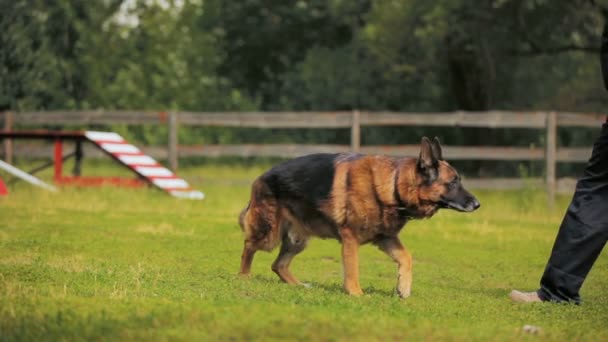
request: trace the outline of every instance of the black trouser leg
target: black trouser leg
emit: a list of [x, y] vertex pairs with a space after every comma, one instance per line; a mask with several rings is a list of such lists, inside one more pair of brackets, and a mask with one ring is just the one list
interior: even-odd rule
[[583, 177], [577, 182], [576, 191], [564, 217], [554, 244], [551, 255], [541, 280], [541, 288], [538, 293], [542, 300], [580, 303], [579, 291], [587, 275], [608, 239], [608, 122], [602, 126], [599, 138], [594, 145], [591, 158], [588, 163]]

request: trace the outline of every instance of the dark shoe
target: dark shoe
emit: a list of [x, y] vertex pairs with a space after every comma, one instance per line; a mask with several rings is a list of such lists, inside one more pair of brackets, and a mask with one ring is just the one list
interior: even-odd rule
[[513, 302], [521, 303], [525, 303], [542, 302], [543, 300], [541, 299], [536, 291], [532, 292], [521, 292], [517, 290], [512, 290], [510, 294], [510, 297]]

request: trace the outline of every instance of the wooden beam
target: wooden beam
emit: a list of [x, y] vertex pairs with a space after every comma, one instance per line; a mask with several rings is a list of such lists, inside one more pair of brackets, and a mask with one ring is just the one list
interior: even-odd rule
[[[212, 145], [178, 146], [177, 150], [180, 157], [216, 157], [225, 155], [242, 156], [248, 157], [259, 156], [293, 157], [307, 154], [320, 152], [337, 153], [350, 152], [351, 146], [347, 145], [319, 145], [275, 144], [271, 145], [249, 144], [242, 145]], [[545, 151], [541, 148], [484, 147], [458, 146], [443, 145], [443, 152], [447, 160], [544, 160]], [[419, 153], [419, 145], [369, 145], [361, 147], [360, 152], [366, 154], [376, 154], [409, 157], [417, 157]], [[14, 155], [26, 158], [43, 158], [52, 156], [52, 148], [48, 145], [43, 145], [39, 143], [23, 142], [15, 147]], [[562, 148], [557, 149], [556, 162], [586, 162], [591, 154], [591, 148]], [[145, 153], [157, 159], [167, 159], [167, 148], [159, 146], [140, 146]], [[85, 144], [83, 148], [84, 154], [91, 158], [97, 158], [105, 155]]]
[[[3, 140], [4, 152], [4, 157], [5, 161], [9, 164], [13, 164], [13, 142], [11, 138], [7, 138]], [[3, 127], [5, 131], [12, 131], [13, 125], [13, 114], [10, 112], [3, 112], [4, 123], [4, 127]]]
[[[263, 156], [292, 157], [321, 152], [330, 153], [341, 153], [350, 151], [351, 145], [319, 145], [275, 144], [269, 145], [246, 144], [242, 145], [217, 145], [179, 146], [179, 153], [181, 157], [204, 156], [211, 157], [227, 155], [251, 157], [252, 156]], [[446, 160], [544, 160], [544, 151], [540, 148], [487, 147], [465, 146], [443, 146], [443, 152]], [[418, 157], [420, 149], [419, 145], [368, 145], [359, 147], [362, 154]]]
[[[395, 125], [508, 128], [520, 128], [541, 129], [545, 127], [545, 113], [537, 112], [517, 112], [501, 111], [471, 112], [457, 111], [459, 112], [437, 113], [375, 112], [360, 112], [360, 124], [364, 126], [388, 126]], [[267, 128], [351, 128], [352, 120], [352, 112], [331, 111], [333, 112], [180, 112], [180, 123], [184, 125], [242, 127]], [[14, 123], [20, 125], [65, 124], [150, 124], [168, 123], [168, 112], [136, 111], [50, 111], [48, 112], [19, 112], [14, 115]], [[558, 113], [558, 125], [565, 126], [598, 127], [605, 118], [603, 114]]]
[[606, 119], [606, 114], [597, 114], [575, 113], [570, 113], [562, 112], [557, 114], [557, 126], [575, 127], [579, 127], [600, 128]]
[[274, 113], [262, 112], [239, 112], [205, 113], [180, 112], [180, 123], [184, 125], [214, 126], [237, 127], [268, 128], [350, 128], [352, 112], [278, 112]]
[[[322, 152], [329, 153], [341, 153], [350, 151], [352, 146], [344, 145], [318, 145], [276, 144], [268, 145], [247, 144], [243, 145], [219, 145], [179, 146], [179, 153], [181, 157], [204, 156], [211, 157], [227, 155], [250, 157], [255, 156], [293, 157]], [[543, 160], [543, 149], [537, 148], [483, 147], [457, 146], [443, 146], [443, 153], [447, 160]], [[364, 154], [412, 157], [418, 157], [420, 149], [419, 145], [376, 145], [372, 146], [361, 146], [360, 152]]]
[[[442, 145], [443, 155], [446, 160], [540, 160], [544, 159], [544, 154], [542, 148], [510, 147], [467, 146], [456, 146]], [[361, 152], [367, 154], [379, 154], [395, 156], [401, 156], [418, 157], [420, 150], [419, 145], [370, 145], [361, 147]]]
[[270, 145], [245, 144], [243, 145], [211, 145], [189, 146], [180, 146], [179, 149], [180, 156], [185, 157], [213, 157], [229, 155], [233, 156], [250, 157], [254, 156], [273, 157], [281, 157], [290, 158], [315, 153], [344, 153], [350, 151], [350, 145], [331, 145], [327, 144], [321, 145], [274, 144]]
[[14, 114], [14, 123], [23, 126], [32, 126], [48, 124], [79, 125], [84, 125], [131, 124], [153, 124], [166, 123], [168, 119], [168, 114], [164, 112], [130, 111], [51, 111], [47, 112], [21, 112]]
[[578, 148], [558, 147], [556, 153], [556, 162], [573, 162], [584, 163], [588, 161], [591, 156], [592, 151], [592, 147], [584, 148]]
[[354, 110], [352, 114], [351, 135], [351, 152], [356, 153], [360, 152], [360, 144], [361, 146], [360, 139], [360, 113], [358, 110]]
[[557, 116], [555, 112], [547, 113], [546, 124], [546, 148], [545, 152], [546, 170], [546, 186], [548, 198], [548, 204], [550, 208], [553, 208], [555, 199], [556, 173], [557, 129]]
[[[462, 182], [464, 187], [468, 189], [499, 190], [514, 190], [534, 188], [538, 189], [542, 189], [544, 185], [544, 179], [540, 178], [528, 178], [524, 179], [520, 178], [465, 178]], [[575, 191], [576, 180], [572, 178], [559, 178], [556, 183], [556, 192], [563, 194], [571, 194]]]
[[466, 112], [461, 111], [449, 113], [409, 113], [387, 112], [361, 112], [361, 124], [367, 126], [390, 126], [394, 125], [415, 126], [435, 126], [470, 127], [509, 128], [544, 128], [545, 122], [545, 114], [536, 112], [511, 112], [499, 111], [477, 112]]
[[178, 114], [173, 112], [169, 113], [168, 130], [168, 146], [167, 155], [169, 167], [173, 172], [177, 172], [178, 166]]
[[542, 179], [538, 178], [529, 178], [525, 179], [519, 178], [485, 178], [481, 179], [469, 178], [464, 178], [462, 181], [463, 186], [468, 189], [500, 190], [513, 190], [533, 187], [534, 188], [542, 189], [544, 183]]

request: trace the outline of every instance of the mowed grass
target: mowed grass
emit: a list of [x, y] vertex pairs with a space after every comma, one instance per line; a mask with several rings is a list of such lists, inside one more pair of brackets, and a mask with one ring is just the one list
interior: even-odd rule
[[[205, 167], [187, 168], [181, 173], [208, 195], [204, 201], [177, 200], [153, 189], [63, 189], [58, 193], [47, 193], [22, 183], [12, 188], [9, 197], [0, 198], [0, 340], [422, 340], [518, 340], [523, 339], [608, 341], [608, 258], [602, 254], [583, 287], [583, 306], [546, 304], [519, 305], [511, 303], [507, 296], [512, 288], [536, 290], [569, 197], [560, 197], [555, 211], [548, 210], [543, 191], [476, 192], [483, 207], [472, 215], [443, 211], [430, 220], [410, 222], [399, 235], [414, 257], [413, 296], [401, 301], [394, 293], [397, 269], [391, 260], [372, 245], [360, 248], [361, 283], [366, 295], [357, 299], [343, 293], [339, 242], [331, 240], [312, 240], [308, 248], [292, 262], [292, 272], [312, 288], [285, 286], [269, 268], [278, 251], [256, 254], [252, 277], [246, 281], [237, 277], [243, 236], [237, 224], [237, 215], [247, 202], [250, 182], [264, 167]], [[524, 324], [541, 328], [535, 335], [523, 331]]]

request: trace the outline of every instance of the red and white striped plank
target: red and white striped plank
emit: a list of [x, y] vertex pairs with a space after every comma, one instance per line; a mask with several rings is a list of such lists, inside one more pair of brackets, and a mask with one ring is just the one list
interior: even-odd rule
[[193, 199], [203, 199], [205, 195], [201, 192], [193, 189], [185, 180], [178, 177], [170, 170], [160, 164], [151, 157], [146, 155], [137, 147], [129, 143], [121, 136], [114, 132], [85, 131], [85, 135], [87, 139], [94, 143], [102, 149], [110, 154], [123, 164], [141, 176], [155, 186], [175, 197]]

